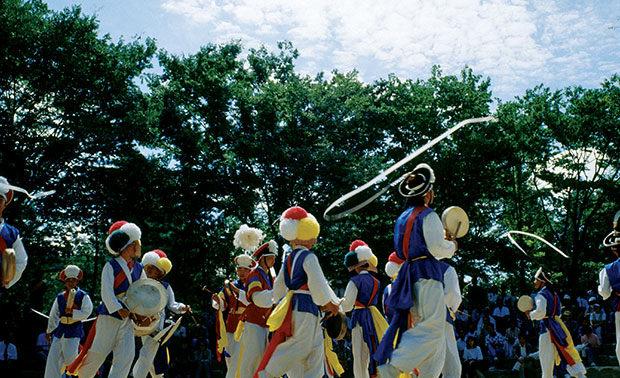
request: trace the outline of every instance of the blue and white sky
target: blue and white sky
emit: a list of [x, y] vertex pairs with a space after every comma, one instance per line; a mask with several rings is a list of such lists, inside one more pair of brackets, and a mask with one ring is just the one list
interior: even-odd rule
[[115, 41], [122, 37], [126, 42], [137, 36], [155, 38], [159, 47], [173, 54], [192, 54], [207, 43], [224, 43], [239, 38], [246, 49], [264, 44], [274, 52], [278, 41], [290, 40], [300, 53], [296, 66], [298, 72], [313, 76], [320, 72], [330, 73], [334, 68], [344, 73], [357, 68], [363, 81], [370, 82], [393, 73], [402, 78], [427, 79], [434, 64], [441, 65], [444, 74], [458, 74], [466, 64], [476, 73], [491, 78], [493, 95], [505, 101], [524, 95], [525, 90], [540, 84], [556, 89], [579, 85], [590, 88], [598, 87], [603, 80], [620, 71], [620, 0], [409, 0], [403, 1], [347, 0], [49, 0], [47, 5], [55, 11], [77, 3], [86, 15], [95, 15], [99, 21], [101, 34], [109, 34]]

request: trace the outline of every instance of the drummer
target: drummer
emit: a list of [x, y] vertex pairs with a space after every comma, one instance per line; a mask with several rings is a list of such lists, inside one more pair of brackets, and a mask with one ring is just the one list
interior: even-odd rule
[[64, 282], [66, 290], [58, 294], [53, 304], [49, 315], [46, 336], [47, 342], [51, 344], [47, 358], [44, 377], [49, 378], [61, 377], [65, 369], [78, 355], [80, 339], [84, 336], [82, 321], [92, 314], [93, 304], [88, 294], [77, 286], [83, 275], [81, 269], [75, 265], [69, 265], [60, 273], [60, 279]]
[[[147, 277], [160, 282], [166, 290], [167, 296], [167, 306], [168, 310], [176, 314], [181, 314], [190, 311], [190, 307], [182, 303], [176, 302], [174, 293], [170, 284], [162, 280], [171, 270], [172, 264], [164, 251], [158, 249], [146, 253], [142, 258], [142, 264]], [[160, 361], [155, 356], [167, 356], [167, 353], [158, 353], [161, 344], [150, 335], [142, 336], [142, 348], [132, 370], [133, 378], [145, 378], [149, 372], [153, 378], [160, 378], [167, 371], [168, 365], [167, 359]], [[162, 310], [158, 321], [160, 325], [156, 328], [155, 332], [163, 330], [165, 321], [165, 310]], [[167, 348], [167, 345], [161, 345], [162, 348]]]
[[[443, 226], [439, 217], [428, 205], [433, 202], [435, 176], [431, 167], [426, 164], [419, 164], [402, 183], [400, 189], [402, 195], [408, 198], [405, 211], [398, 217], [395, 227], [394, 246], [397, 256], [405, 260], [393, 285], [387, 305], [395, 311], [389, 327], [374, 357], [379, 364], [379, 375], [383, 377], [395, 377], [402, 373], [407, 373], [424, 364], [430, 364], [428, 371], [440, 371], [444, 361], [445, 345], [444, 331], [446, 315], [445, 301], [436, 299], [444, 297], [443, 278], [438, 259], [452, 257], [457, 248], [456, 241], [446, 240]], [[398, 346], [394, 349], [397, 332], [400, 336]], [[412, 329], [408, 320], [410, 316], [415, 325]]]
[[[240, 361], [241, 345], [240, 340], [235, 340], [235, 334], [248, 304], [245, 288], [245, 284], [249, 275], [251, 270], [255, 268], [257, 264], [253, 258], [245, 254], [235, 256], [234, 262], [235, 262], [238, 279], [233, 282], [226, 282], [225, 285], [219, 293], [212, 296], [212, 307], [218, 311], [216, 324], [217, 344], [217, 352], [218, 362], [221, 358], [221, 354], [225, 355], [227, 368], [226, 378], [234, 378], [238, 370]], [[224, 325], [224, 316], [226, 320]]]
[[600, 283], [598, 287], [598, 291], [601, 296], [605, 300], [614, 294], [612, 304], [615, 314], [616, 346], [615, 353], [620, 364], [620, 221], [620, 210], [615, 215], [613, 224], [614, 229], [605, 240], [604, 244], [610, 247], [613, 255], [616, 261], [606, 265], [599, 273], [599, 279]]
[[282, 214], [279, 227], [281, 236], [290, 242], [291, 249], [274, 283], [274, 301], [279, 302], [269, 319], [270, 329], [275, 331], [255, 377], [280, 377], [286, 373], [288, 377], [322, 377], [326, 374], [324, 335], [320, 322], [320, 309], [337, 316], [339, 300], [327, 282], [318, 261], [317, 257], [311, 249], [317, 243], [320, 227], [314, 216], [301, 207], [291, 207]]
[[[349, 326], [351, 333], [351, 337], [353, 360], [353, 376], [358, 377], [373, 377], [377, 375], [377, 365], [372, 357], [387, 327], [387, 323], [376, 308], [380, 291], [380, 282], [369, 273], [370, 269], [376, 272], [376, 267], [369, 263], [373, 256], [372, 250], [363, 240], [354, 240], [350, 246], [344, 260], [346, 267], [353, 275], [346, 288], [341, 308], [344, 313], [352, 311]], [[376, 323], [380, 323], [380, 327], [376, 328]]]
[[109, 252], [117, 257], [107, 262], [103, 269], [101, 279], [101, 291], [102, 303], [97, 310], [98, 316], [90, 331], [84, 347], [77, 358], [67, 369], [70, 375], [78, 375], [82, 378], [93, 378], [110, 352], [114, 352], [112, 364], [109, 374], [109, 378], [128, 377], [135, 354], [134, 329], [130, 316], [131, 312], [121, 301], [128, 289], [130, 284], [142, 278], [146, 278], [142, 265], [133, 259], [141, 257], [141, 230], [136, 224], [123, 221], [118, 221], [111, 226], [106, 241], [106, 246]]
[[10, 185], [5, 177], [0, 176], [0, 263], [2, 257], [7, 249], [12, 249], [15, 254], [15, 261], [14, 274], [12, 278], [8, 277], [1, 277], [1, 286], [7, 288], [12, 287], [21, 277], [26, 267], [28, 259], [26, 252], [21, 239], [19, 230], [5, 222], [2, 216], [5, 209], [12, 200], [14, 196], [14, 192], [6, 186]]
[[535, 281], [534, 285], [536, 289], [540, 290], [535, 297], [535, 306], [533, 310], [525, 312], [527, 316], [533, 320], [538, 320], [540, 328], [539, 333], [539, 357], [542, 373], [542, 378], [552, 378], [555, 362], [561, 360], [567, 363], [567, 372], [572, 376], [581, 377], [585, 377], [586, 370], [578, 353], [574, 346], [572, 338], [560, 317], [561, 311], [561, 305], [560, 298], [550, 280], [549, 276], [540, 268], [535, 275]]

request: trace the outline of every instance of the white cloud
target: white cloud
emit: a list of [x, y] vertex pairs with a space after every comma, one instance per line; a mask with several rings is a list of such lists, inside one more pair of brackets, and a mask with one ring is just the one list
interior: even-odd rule
[[[523, 94], [504, 92], [528, 88], [542, 81], [560, 82], [571, 80], [586, 82], [613, 74], [598, 71], [611, 68], [618, 55], [601, 57], [619, 50], [618, 33], [607, 28], [614, 18], [596, 5], [573, 3], [571, 8], [561, 1], [487, 0], [448, 1], [424, 0], [379, 2], [368, 0], [311, 1], [291, 0], [164, 0], [162, 7], [167, 12], [180, 17], [202, 29], [207, 27], [216, 32], [215, 41], [222, 42], [241, 37], [246, 47], [256, 47], [263, 42], [273, 49], [277, 40], [290, 39], [302, 55], [297, 67], [302, 72], [358, 69], [363, 76], [372, 80], [392, 72], [407, 73], [410, 78], [426, 78], [433, 64], [440, 64], [446, 73], [456, 73], [466, 65], [473, 67], [476, 73], [492, 77], [495, 94], [512, 96]], [[566, 83], [561, 87], [579, 83]], [[603, 55], [602, 46], [607, 50]]]

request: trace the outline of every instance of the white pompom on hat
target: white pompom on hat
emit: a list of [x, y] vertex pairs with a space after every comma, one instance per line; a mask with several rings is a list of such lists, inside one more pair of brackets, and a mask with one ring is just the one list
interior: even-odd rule
[[79, 267], [75, 265], [68, 265], [60, 274], [60, 278], [63, 283], [67, 279], [73, 278], [78, 280], [78, 281], [82, 279], [83, 275], [83, 273]]
[[353, 271], [357, 267], [368, 264], [370, 270], [376, 271], [376, 264], [373, 264], [369, 261], [372, 260], [374, 255], [370, 247], [363, 241], [358, 239], [352, 242], [349, 248], [349, 252], [345, 256], [345, 264], [349, 271]]
[[152, 265], [159, 269], [165, 276], [171, 271], [172, 265], [171, 261], [170, 261], [165, 253], [161, 250], [154, 250], [146, 253], [142, 258], [142, 265], [146, 267], [148, 265]]
[[141, 240], [141, 230], [136, 224], [123, 221], [116, 222], [110, 227], [109, 234], [105, 242], [107, 250], [114, 255], [118, 255], [124, 249], [133, 242]]
[[404, 264], [404, 260], [399, 258], [396, 253], [397, 252], [392, 252], [389, 256], [387, 264], [386, 262], [385, 270], [386, 274], [391, 278], [394, 278], [398, 272], [403, 262]]
[[298, 206], [287, 209], [280, 218], [279, 230], [282, 237], [288, 241], [292, 241], [296, 240], [305, 241], [315, 239], [317, 238], [320, 232], [320, 226], [315, 217], [304, 209]]
[[236, 248], [242, 248], [246, 250], [251, 252], [255, 250], [260, 244], [264, 238], [263, 232], [256, 228], [250, 227], [246, 224], [242, 224], [235, 234], [233, 243]]
[[242, 254], [235, 257], [234, 261], [237, 268], [241, 267], [242, 268], [253, 269], [257, 266], [257, 262], [250, 256], [246, 254]]

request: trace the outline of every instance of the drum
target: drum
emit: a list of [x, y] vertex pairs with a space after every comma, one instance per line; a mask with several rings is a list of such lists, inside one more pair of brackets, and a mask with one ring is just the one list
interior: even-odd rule
[[149, 335], [156, 331], [159, 325], [160, 321], [160, 314], [156, 314], [152, 316], [146, 316], [135, 314], [132, 317], [134, 328], [134, 333], [136, 337]]
[[75, 300], [76, 290], [77, 289], [73, 288], [69, 291], [68, 295], [66, 307], [67, 309], [71, 309], [73, 306]]
[[129, 286], [125, 300], [125, 304], [132, 313], [132, 319], [134, 324], [135, 336], [142, 336], [149, 335], [155, 331], [159, 325], [161, 314], [168, 300], [166, 290], [160, 282], [147, 278], [135, 281]]
[[1, 269], [0, 273], [1, 283], [3, 287], [8, 285], [14, 278], [16, 273], [16, 259], [15, 250], [8, 248], [1, 252]]
[[534, 306], [534, 302], [532, 298], [531, 297], [527, 295], [523, 295], [518, 299], [517, 306], [518, 309], [523, 312], [531, 311], [532, 310]]
[[341, 340], [345, 336], [347, 329], [347, 318], [345, 314], [340, 312], [338, 315], [332, 316], [323, 321], [323, 327], [326, 331], [329, 337], [335, 340]]
[[445, 209], [441, 216], [442, 223], [445, 230], [454, 238], [460, 238], [466, 235], [469, 229], [469, 220], [467, 215], [463, 209], [457, 206], [452, 206], [446, 209]]

